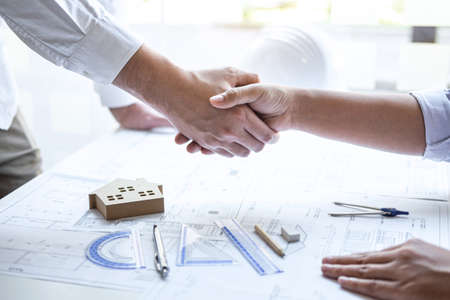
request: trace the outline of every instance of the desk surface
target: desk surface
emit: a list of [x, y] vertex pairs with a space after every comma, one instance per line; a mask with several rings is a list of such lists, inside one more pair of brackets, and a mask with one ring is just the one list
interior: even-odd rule
[[2, 299], [9, 300], [22, 299], [35, 299], [58, 300], [64, 299], [68, 300], [91, 299], [108, 299], [112, 300], [135, 299], [139, 297], [138, 293], [130, 291], [118, 290], [114, 290], [70, 284], [66, 284], [58, 282], [46, 281], [19, 277], [4, 275], [0, 275], [0, 285], [2, 292]]
[[[280, 143], [246, 159], [228, 159], [188, 154], [173, 144], [171, 134], [120, 131], [98, 141], [73, 155], [57, 166], [0, 201], [0, 287], [6, 299], [102, 299], [137, 298], [147, 286], [147, 299], [179, 299], [180, 293], [190, 299], [209, 295], [221, 299], [235, 298], [310, 299], [360, 298], [339, 289], [336, 282], [320, 277], [320, 260], [323, 255], [383, 248], [415, 236], [445, 247], [449, 247], [448, 209], [446, 201], [417, 200], [413, 198], [443, 200], [448, 199], [449, 191], [448, 181], [449, 171], [447, 165], [424, 161], [420, 159], [379, 152], [323, 140], [303, 134], [291, 133], [283, 135]], [[105, 231], [117, 230], [141, 221], [148, 225], [160, 222], [166, 226], [178, 226], [182, 223], [191, 224], [202, 234], [221, 244], [240, 263], [232, 267], [216, 267], [200, 269], [173, 267], [178, 240], [177, 231], [164, 230], [172, 271], [169, 282], [161, 282], [153, 270], [131, 276], [120, 271], [100, 270], [84, 260], [84, 250], [89, 240]], [[143, 177], [164, 184], [166, 203], [166, 215], [106, 222], [87, 208], [87, 193], [94, 187], [116, 177], [133, 178]], [[258, 223], [276, 239], [281, 224], [297, 225], [302, 234], [302, 243], [290, 247], [286, 259], [279, 259], [266, 248], [275, 262], [286, 271], [280, 275], [259, 277], [226, 240], [219, 239], [220, 232], [212, 225], [215, 219], [236, 217], [247, 229]], [[356, 203], [364, 202], [376, 206], [393, 206], [411, 211], [411, 217], [386, 220], [378, 217], [361, 220], [334, 219], [327, 216], [327, 212], [338, 209], [330, 203], [338, 200]], [[85, 284], [132, 288], [128, 291], [57, 282], [53, 281], [76, 281]], [[38, 245], [45, 237], [47, 247], [53, 247], [52, 257]], [[296, 287], [299, 282], [308, 287], [300, 296]], [[64, 242], [69, 256], [65, 257], [58, 245]], [[70, 271], [71, 259], [77, 262], [77, 267]], [[24, 277], [43, 278], [48, 280], [39, 280]]]

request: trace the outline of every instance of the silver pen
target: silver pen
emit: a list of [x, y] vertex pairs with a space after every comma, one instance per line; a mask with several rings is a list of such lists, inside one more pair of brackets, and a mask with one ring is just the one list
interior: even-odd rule
[[166, 278], [168, 275], [169, 271], [169, 267], [167, 261], [165, 250], [160, 231], [157, 225], [153, 225], [153, 237], [155, 256], [155, 263], [156, 269], [160, 274], [162, 278]]

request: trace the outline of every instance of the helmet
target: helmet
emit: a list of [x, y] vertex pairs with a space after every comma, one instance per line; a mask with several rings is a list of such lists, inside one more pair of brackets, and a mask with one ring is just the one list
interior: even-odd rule
[[263, 30], [261, 35], [247, 52], [240, 66], [243, 70], [254, 72], [258, 74], [263, 82], [306, 88], [339, 88], [338, 78], [333, 57], [329, 51], [332, 47], [325, 34], [317, 30], [288, 26], [281, 27], [269, 27]]

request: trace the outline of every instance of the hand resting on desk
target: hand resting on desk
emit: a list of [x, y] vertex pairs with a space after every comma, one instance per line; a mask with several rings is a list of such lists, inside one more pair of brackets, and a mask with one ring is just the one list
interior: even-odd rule
[[379, 299], [412, 300], [438, 300], [450, 299], [450, 251], [419, 240], [414, 239], [402, 244], [380, 251], [337, 257], [328, 257], [323, 259], [322, 272], [326, 277], [335, 278], [343, 288]]
[[122, 127], [127, 129], [142, 130], [149, 130], [160, 127], [170, 127], [172, 126], [168, 120], [153, 113], [147, 104], [141, 102], [137, 102], [127, 106], [114, 108], [109, 108], [112, 114], [116, 120]]

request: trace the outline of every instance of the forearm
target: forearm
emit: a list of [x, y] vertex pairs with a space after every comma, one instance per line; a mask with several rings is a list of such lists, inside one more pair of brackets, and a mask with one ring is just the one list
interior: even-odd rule
[[415, 155], [423, 155], [425, 147], [425, 133], [423, 117], [419, 105], [411, 95], [374, 95], [313, 90], [295, 90], [293, 93], [294, 105], [291, 123], [294, 129], [305, 131], [319, 136], [377, 149], [394, 152]]
[[154, 108], [164, 114], [168, 112], [167, 102], [168, 97], [177, 97], [177, 90], [181, 90], [181, 88], [188, 80], [190, 73], [178, 67], [172, 63], [166, 58], [149, 49], [144, 44], [128, 62], [120, 72], [113, 82], [113, 84], [127, 91], [136, 97], [148, 103]]

